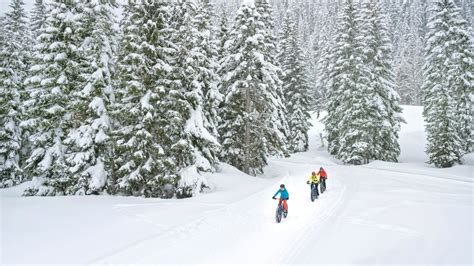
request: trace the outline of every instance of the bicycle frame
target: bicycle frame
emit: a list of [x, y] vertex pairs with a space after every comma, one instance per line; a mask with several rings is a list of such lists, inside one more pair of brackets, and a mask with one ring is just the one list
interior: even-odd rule
[[283, 201], [287, 201], [286, 200], [279, 198], [275, 198], [275, 200], [279, 200], [279, 201], [276, 212], [275, 219], [276, 217], [276, 222], [279, 223], [281, 222], [282, 216], [285, 218], [287, 217], [288, 210], [285, 210], [284, 207]]

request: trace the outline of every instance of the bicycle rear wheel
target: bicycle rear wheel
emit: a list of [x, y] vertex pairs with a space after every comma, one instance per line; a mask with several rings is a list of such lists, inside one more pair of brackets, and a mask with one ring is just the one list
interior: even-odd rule
[[321, 194], [325, 192], [326, 188], [326, 185], [324, 180], [321, 184]]

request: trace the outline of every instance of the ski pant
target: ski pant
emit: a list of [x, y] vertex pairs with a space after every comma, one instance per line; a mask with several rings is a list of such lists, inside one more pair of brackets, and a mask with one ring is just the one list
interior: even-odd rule
[[283, 207], [284, 211], [288, 212], [286, 211], [288, 211], [287, 199], [284, 199], [280, 198], [279, 200], [279, 204], [282, 204], [283, 202]]

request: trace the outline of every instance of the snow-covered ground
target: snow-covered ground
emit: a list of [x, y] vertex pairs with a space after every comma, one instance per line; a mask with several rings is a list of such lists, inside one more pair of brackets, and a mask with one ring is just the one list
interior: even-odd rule
[[[53, 264], [177, 263], [277, 263], [416, 264], [473, 264], [473, 155], [466, 157], [469, 164], [446, 169], [437, 169], [423, 164], [427, 159], [424, 153], [425, 140], [420, 107], [405, 107], [404, 115], [408, 123], [402, 127], [401, 138], [402, 152], [399, 164], [376, 162], [360, 167], [342, 165], [327, 154], [319, 141], [319, 133], [323, 127], [315, 120], [309, 152], [296, 154], [289, 158], [271, 160], [264, 177], [249, 177], [226, 165], [222, 165], [219, 173], [208, 177], [215, 186], [214, 192], [182, 200], [168, 200], [103, 196], [75, 197], [19, 197], [22, 186], [0, 191], [1, 223], [0, 264], [32, 263]], [[309, 198], [309, 188], [305, 183], [309, 173], [323, 165], [329, 174], [328, 191], [313, 203]], [[289, 217], [277, 225], [274, 219], [276, 204], [271, 198], [281, 182], [285, 183], [290, 193]]]

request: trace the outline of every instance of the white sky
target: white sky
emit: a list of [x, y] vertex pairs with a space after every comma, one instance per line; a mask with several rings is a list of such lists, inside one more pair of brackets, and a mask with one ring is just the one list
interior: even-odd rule
[[[10, 9], [9, 7], [11, 0], [0, 0], [0, 15], [3, 15], [9, 11]], [[23, 0], [25, 3], [25, 8], [29, 13], [29, 10], [33, 7], [34, 1], [35, 0]]]

